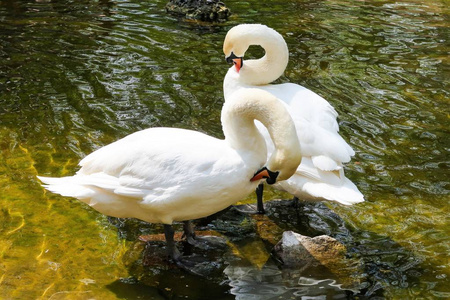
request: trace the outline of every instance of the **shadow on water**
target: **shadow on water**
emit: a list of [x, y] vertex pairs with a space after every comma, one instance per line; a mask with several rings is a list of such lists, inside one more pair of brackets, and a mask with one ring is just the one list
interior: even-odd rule
[[[181, 269], [165, 260], [165, 245], [161, 226], [146, 224], [137, 220], [109, 218], [111, 222], [117, 226], [120, 236], [134, 242], [123, 258], [131, 277], [118, 280], [107, 287], [121, 297], [127, 293], [144, 298], [156, 294], [171, 299], [231, 299], [231, 295], [237, 299], [290, 299], [301, 296], [316, 297], [320, 299], [355, 299], [384, 297], [384, 291], [386, 287], [400, 289], [411, 288], [419, 284], [419, 278], [425, 270], [421, 266], [422, 260], [387, 236], [382, 236], [369, 231], [361, 231], [354, 229], [324, 204], [302, 203], [295, 208], [292, 201], [280, 200], [266, 203], [267, 214], [263, 216], [254, 214], [256, 208], [252, 205], [244, 205], [233, 207], [207, 218], [196, 221], [197, 235], [212, 234], [227, 239], [227, 248], [192, 249], [178, 236], [179, 247], [196, 260], [196, 275]], [[290, 230], [313, 237], [325, 234], [335, 238], [347, 248], [345, 260], [336, 264], [324, 265], [318, 261], [298, 267], [284, 266], [277, 258], [273, 249], [285, 230]], [[147, 236], [146, 242], [138, 241], [139, 235]]]

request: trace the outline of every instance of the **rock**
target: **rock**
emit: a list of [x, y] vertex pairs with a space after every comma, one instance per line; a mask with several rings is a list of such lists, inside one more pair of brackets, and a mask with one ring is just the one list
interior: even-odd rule
[[232, 206], [225, 212], [220, 215], [220, 217], [210, 220], [210, 223], [207, 227], [212, 230], [214, 230], [227, 237], [231, 242], [237, 242], [244, 239], [253, 238], [257, 237], [256, 230], [256, 226], [255, 222], [252, 217], [247, 214], [242, 212], [236, 207]]
[[222, 22], [227, 20], [231, 13], [229, 9], [225, 5], [222, 1], [216, 0], [170, 0], [166, 6], [166, 11], [172, 14], [192, 20], [196, 20], [210, 22]]
[[330, 266], [345, 259], [346, 248], [335, 239], [326, 235], [323, 235], [312, 238], [290, 231], [285, 231], [280, 242], [273, 248], [278, 258], [282, 261], [285, 266], [296, 267], [307, 265], [321, 264], [325, 266]]
[[[225, 263], [226, 259], [222, 259], [224, 252], [220, 251], [213, 253], [206, 253], [196, 248], [196, 254], [187, 256], [183, 261], [190, 270], [181, 267], [167, 260], [166, 257], [165, 241], [159, 241], [155, 239], [150, 242], [145, 243], [138, 241], [131, 245], [128, 251], [123, 254], [123, 263], [127, 267], [129, 277], [120, 279], [109, 285], [110, 289], [119, 295], [121, 299], [203, 299], [205, 290], [209, 291], [211, 299], [218, 299], [229, 291], [227, 285], [221, 284], [226, 278], [222, 272], [226, 267]], [[133, 296], [133, 292], [139, 293]]]
[[322, 273], [330, 272], [337, 281], [344, 287], [349, 289], [353, 289], [359, 285], [362, 277], [357, 274], [362, 274], [363, 270], [362, 262], [358, 259], [346, 257], [347, 251], [345, 246], [335, 239], [327, 235], [323, 235], [312, 238], [290, 231], [285, 231], [279, 243], [275, 246], [273, 251], [275, 255], [283, 264], [283, 275], [287, 281], [298, 280], [303, 276], [302, 273], [311, 274], [317, 272], [316, 276]]

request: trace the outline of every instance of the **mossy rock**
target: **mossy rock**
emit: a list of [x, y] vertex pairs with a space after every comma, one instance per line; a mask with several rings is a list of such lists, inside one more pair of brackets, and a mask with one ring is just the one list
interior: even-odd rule
[[231, 13], [229, 9], [225, 5], [222, 1], [216, 0], [172, 0], [167, 3], [166, 7], [166, 11], [172, 14], [191, 20], [196, 20], [210, 22], [222, 22], [227, 20]]

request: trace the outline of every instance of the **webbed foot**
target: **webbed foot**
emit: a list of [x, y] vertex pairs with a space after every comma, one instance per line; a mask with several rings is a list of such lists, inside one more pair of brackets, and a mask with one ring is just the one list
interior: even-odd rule
[[205, 250], [218, 249], [222, 249], [226, 247], [226, 241], [224, 238], [216, 236], [200, 236], [196, 235], [191, 221], [185, 221], [183, 225], [184, 231], [184, 237], [186, 238], [186, 242], [191, 246]]

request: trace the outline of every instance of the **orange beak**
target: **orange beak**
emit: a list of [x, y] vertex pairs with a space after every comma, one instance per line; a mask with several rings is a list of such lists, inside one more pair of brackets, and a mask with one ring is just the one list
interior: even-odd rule
[[235, 67], [238, 74], [243, 65], [243, 58], [241, 57], [237, 57], [232, 51], [231, 54], [227, 57], [226, 58], [227, 63], [233, 63]]
[[269, 178], [270, 176], [267, 169], [262, 169], [262, 170], [255, 174], [250, 180], [251, 182], [260, 180], [264, 178]]
[[235, 66], [237, 72], [239, 73], [239, 72], [242, 67], [243, 63], [243, 59], [241, 58], [236, 58], [232, 60], [234, 61], [233, 62]]

